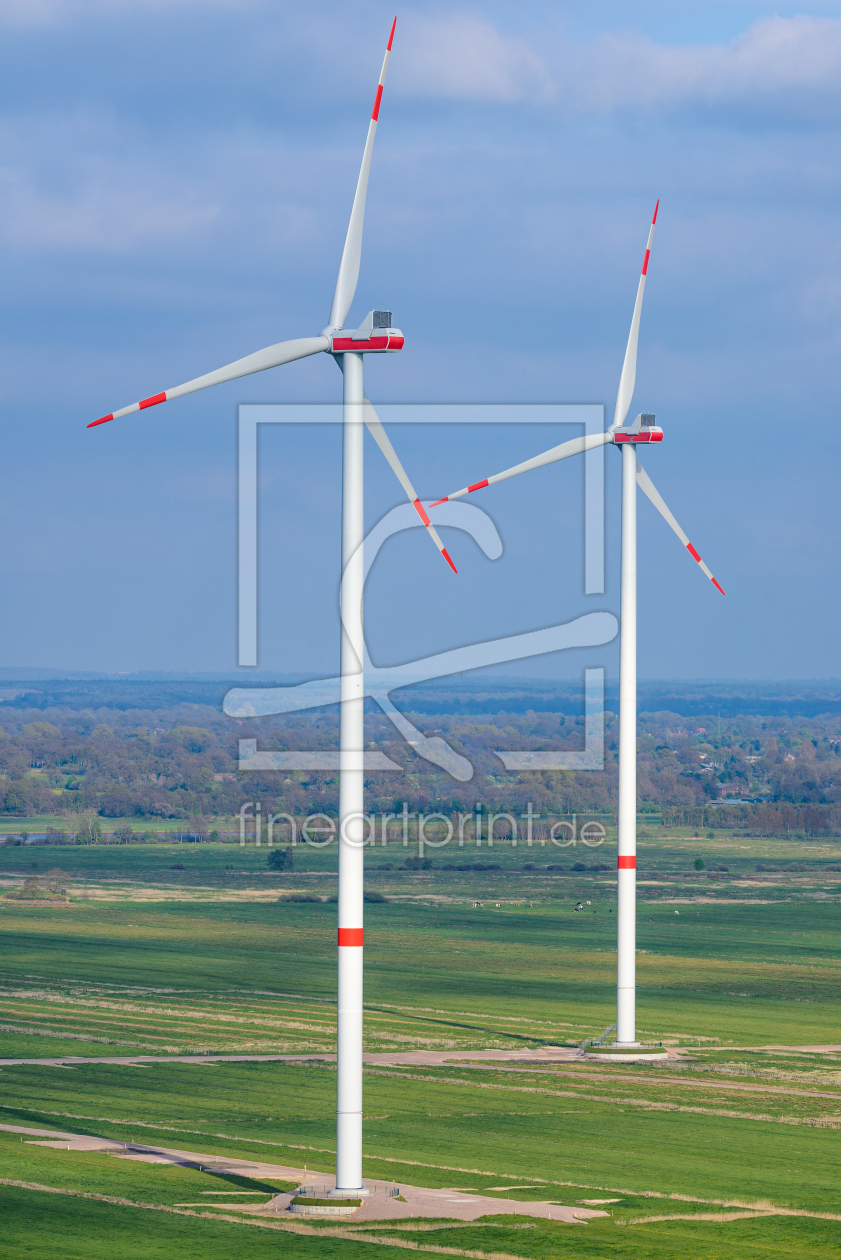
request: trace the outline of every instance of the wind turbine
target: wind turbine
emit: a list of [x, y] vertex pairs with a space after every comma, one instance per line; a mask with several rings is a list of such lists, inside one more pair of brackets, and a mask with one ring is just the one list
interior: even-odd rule
[[646, 494], [717, 589], [725, 594], [637, 460], [636, 445], [662, 442], [664, 430], [656, 425], [654, 414], [640, 414], [628, 428], [623, 428], [634, 391], [640, 319], [653, 233], [659, 205], [658, 199], [650, 227], [612, 423], [605, 433], [575, 438], [504, 471], [474, 483], [429, 505], [433, 507], [509, 478], [607, 444], [622, 447], [622, 477], [619, 795], [618, 820], [617, 992], [616, 1044], [637, 1045], [635, 999], [636, 957], [637, 653], [637, 583], [636, 486]]
[[362, 1178], [363, 883], [364, 738], [363, 731], [364, 698], [362, 617], [363, 579], [361, 553], [363, 538], [363, 424], [367, 425], [442, 555], [455, 572], [455, 568], [417, 495], [363, 389], [363, 354], [398, 352], [404, 345], [403, 333], [391, 325], [391, 312], [372, 310], [357, 330], [343, 328], [355, 294], [359, 274], [367, 187], [382, 95], [397, 19], [393, 20], [373, 107], [328, 324], [319, 335], [278, 343], [202, 376], [92, 421], [90, 428], [213, 385], [226, 382], [322, 352], [332, 354], [343, 373], [342, 625], [340, 698], [339, 851], [337, 1067], [337, 1155], [335, 1196], [367, 1195]]

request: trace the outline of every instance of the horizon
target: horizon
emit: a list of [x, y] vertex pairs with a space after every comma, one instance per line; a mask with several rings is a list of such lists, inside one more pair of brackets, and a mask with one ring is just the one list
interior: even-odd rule
[[[6, 666], [0, 668], [0, 681], [17, 682], [105, 681], [116, 682], [146, 681], [199, 682], [240, 682], [245, 678], [255, 682], [285, 682], [296, 683], [322, 677], [314, 672], [288, 673], [259, 670], [233, 669], [229, 671], [166, 671], [148, 670], [108, 672], [102, 671], [62, 670], [58, 668]], [[408, 684], [398, 691], [468, 689], [473, 685], [532, 685], [547, 688], [558, 686], [572, 687], [581, 686], [581, 675], [551, 676], [472, 671], [468, 674]], [[841, 677], [742, 677], [674, 677], [639, 674], [638, 683], [651, 685], [724, 686], [765, 685], [771, 687], [841, 685]], [[618, 680], [618, 673], [605, 672], [606, 685], [611, 686], [611, 679]]]

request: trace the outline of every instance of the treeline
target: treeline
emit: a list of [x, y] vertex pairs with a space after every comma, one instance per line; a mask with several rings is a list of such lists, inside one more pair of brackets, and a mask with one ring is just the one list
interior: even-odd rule
[[[238, 772], [239, 740], [256, 740], [260, 751], [336, 750], [339, 718], [334, 710], [241, 722], [233, 721], [208, 705], [184, 704], [169, 709], [80, 711], [68, 708], [0, 710], [0, 814], [10, 819], [49, 815], [67, 819], [66, 834], [78, 835], [91, 820], [128, 819], [138, 834], [149, 821], [172, 822], [175, 831], [211, 834], [249, 802], [261, 802], [263, 816], [286, 811], [298, 819], [322, 811], [334, 816], [338, 803], [338, 774], [324, 771]], [[736, 825], [763, 831], [831, 832], [841, 826], [841, 718], [831, 714], [809, 719], [710, 716], [688, 719], [674, 712], [640, 714], [638, 753], [639, 807], [671, 824], [702, 827]], [[606, 713], [604, 771], [510, 773], [504, 768], [499, 751], [577, 751], [584, 747], [583, 719], [554, 712], [422, 716], [410, 714], [423, 735], [442, 739], [473, 766], [473, 779], [460, 783], [412, 750], [381, 712], [366, 714], [366, 739], [402, 769], [366, 774], [366, 810], [401, 813], [404, 800], [411, 811], [442, 812], [507, 811], [518, 817], [531, 805], [537, 816], [614, 815], [617, 796], [618, 719]]]
[[662, 810], [662, 825], [674, 827], [694, 827], [701, 831], [709, 828], [732, 829], [745, 829], [756, 835], [772, 835], [782, 833], [807, 836], [838, 835], [841, 831], [841, 810], [832, 806], [810, 806], [798, 808], [785, 802], [774, 802], [761, 806], [741, 805], [688, 809], [665, 806]]
[[[193, 820], [198, 829], [189, 832], [183, 831], [143, 830], [124, 823], [112, 831], [102, 826], [99, 819], [89, 817], [74, 827], [64, 828], [48, 827], [45, 832], [21, 830], [0, 839], [0, 847], [67, 845], [92, 845], [157, 844], [232, 842], [240, 843], [238, 835], [232, 832], [227, 833], [214, 829], [207, 829], [207, 820], [199, 819]], [[204, 828], [199, 831], [198, 823]]]
[[237, 783], [233, 740], [222, 742], [214, 729], [181, 724], [158, 726], [132, 724], [128, 729], [99, 722], [90, 714], [67, 719], [61, 726], [45, 721], [23, 722], [18, 729], [0, 726], [0, 812], [8, 816], [55, 815], [94, 815], [117, 818], [129, 817], [185, 819], [206, 815], [226, 815], [238, 810], [242, 795]]

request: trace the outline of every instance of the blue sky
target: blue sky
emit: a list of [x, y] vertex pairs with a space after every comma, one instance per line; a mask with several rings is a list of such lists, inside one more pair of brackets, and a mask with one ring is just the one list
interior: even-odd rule
[[[366, 384], [374, 402], [603, 402], [612, 411], [651, 209], [661, 199], [643, 318], [633, 412], [655, 410], [667, 434], [662, 449], [645, 456], [645, 468], [728, 593], [719, 597], [646, 502], [640, 502], [640, 673], [652, 677], [823, 677], [840, 675], [837, 528], [839, 333], [841, 326], [841, 4], [772, 7], [759, 3], [401, 4], [370, 184], [362, 272], [350, 321], [383, 303], [407, 335], [404, 352], [366, 362]], [[326, 323], [376, 80], [394, 8], [200, 0], [0, 0], [0, 352], [4, 446], [0, 493], [0, 663], [74, 669], [228, 671], [236, 664], [236, 404], [340, 399], [340, 376], [326, 355], [210, 390], [88, 432], [87, 421], [286, 337], [316, 334]], [[609, 458], [609, 589], [604, 597], [581, 596], [579, 467], [558, 466], [483, 499], [507, 546], [493, 562], [457, 534], [446, 539], [461, 568], [456, 579], [420, 534], [393, 542], [371, 579], [368, 614], [377, 651], [392, 662], [618, 605], [618, 458]], [[339, 431], [267, 436], [263, 451], [263, 668], [283, 672], [332, 673], [338, 658]], [[422, 496], [435, 497], [567, 437], [512, 430], [449, 435], [417, 429], [393, 435]], [[572, 675], [585, 664], [615, 665], [615, 650], [540, 659], [514, 671]], [[373, 446], [368, 453], [370, 520], [401, 500]]]

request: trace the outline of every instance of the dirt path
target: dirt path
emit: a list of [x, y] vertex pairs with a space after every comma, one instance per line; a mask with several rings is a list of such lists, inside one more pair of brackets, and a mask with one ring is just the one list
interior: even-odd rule
[[[608, 1215], [603, 1211], [581, 1206], [568, 1206], [547, 1202], [523, 1202], [467, 1193], [451, 1189], [433, 1189], [400, 1183], [399, 1192], [405, 1203], [392, 1196], [396, 1183], [372, 1179], [364, 1179], [370, 1195], [351, 1219], [355, 1222], [426, 1217], [472, 1221], [484, 1215], [514, 1214], [571, 1223]], [[257, 1180], [264, 1179], [290, 1181], [320, 1194], [330, 1189], [334, 1183], [323, 1173], [314, 1173], [302, 1168], [152, 1145], [126, 1142], [60, 1131], [0, 1124], [0, 1130], [27, 1136], [29, 1143], [59, 1150], [96, 1152], [131, 1161], [174, 1165], [222, 1174], [235, 1174]], [[289, 1205], [296, 1192], [276, 1194], [266, 1205], [223, 1205], [226, 1211], [302, 1221], [307, 1219], [289, 1211]]]

